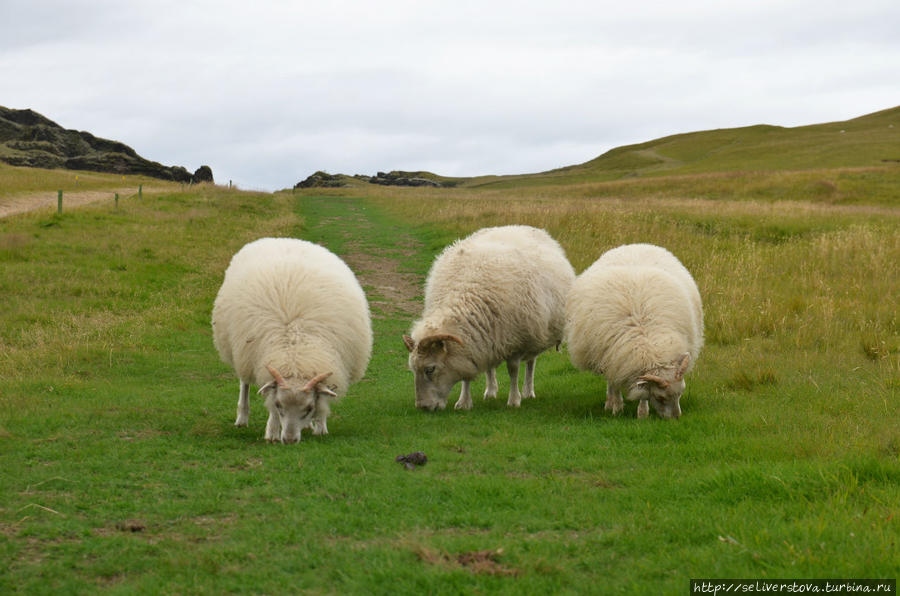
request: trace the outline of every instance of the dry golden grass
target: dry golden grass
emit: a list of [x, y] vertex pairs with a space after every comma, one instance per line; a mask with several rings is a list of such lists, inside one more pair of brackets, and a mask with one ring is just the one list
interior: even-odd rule
[[180, 183], [170, 182], [144, 176], [125, 175], [60, 169], [54, 170], [13, 166], [0, 162], [0, 201], [19, 197], [24, 194], [54, 192], [61, 189], [66, 192], [127, 188], [133, 188], [135, 193], [139, 185], [144, 185], [145, 189], [151, 186], [158, 187], [165, 187], [171, 190], [182, 187]]
[[[110, 201], [65, 210], [63, 217], [44, 211], [35, 211], [0, 220], [0, 260], [4, 269], [2, 289], [10, 303], [4, 328], [0, 330], [0, 369], [8, 382], [91, 371], [118, 364], [123, 341], [132, 353], [143, 348], [134, 338], [150, 335], [157, 329], [186, 327], [195, 304], [206, 300], [219, 273], [225, 269], [232, 253], [225, 249], [212, 254], [206, 247], [213, 238], [219, 246], [238, 246], [261, 235], [285, 235], [301, 223], [289, 195], [255, 194], [205, 186], [184, 193], [145, 194], [144, 199], [122, 199], [117, 210]], [[267, 209], [273, 214], [247, 229], [240, 229], [240, 222], [256, 218]], [[171, 287], [180, 284], [178, 301], [173, 299]]]
[[577, 272], [587, 268], [602, 252], [624, 243], [647, 242], [667, 247], [681, 259], [695, 277], [704, 300], [707, 344], [718, 348], [718, 358], [707, 363], [735, 387], [775, 384], [792, 370], [828, 369], [827, 375], [837, 372], [850, 376], [857, 367], [874, 364], [877, 390], [888, 394], [900, 387], [900, 324], [896, 302], [900, 294], [900, 208], [888, 205], [840, 205], [827, 202], [675, 198], [585, 198], [586, 184], [518, 190], [374, 189], [365, 191], [384, 208], [411, 222], [429, 221], [461, 237], [481, 227], [517, 223], [545, 228], [563, 245]]

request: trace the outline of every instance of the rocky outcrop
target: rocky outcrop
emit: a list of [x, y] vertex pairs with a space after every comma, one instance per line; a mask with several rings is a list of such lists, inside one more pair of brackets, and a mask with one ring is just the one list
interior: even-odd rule
[[294, 188], [333, 188], [346, 186], [346, 182], [343, 175], [332, 175], [322, 171], [317, 171], [302, 181], [295, 184]]
[[192, 177], [192, 184], [205, 183], [214, 183], [213, 173], [210, 167], [206, 165], [203, 165], [195, 171]]
[[425, 172], [414, 172], [392, 171], [387, 173], [383, 172], [379, 172], [373, 177], [369, 178], [370, 183], [382, 185], [424, 187], [422, 186], [435, 187], [441, 187], [444, 185], [433, 178], [427, 177], [429, 174]]
[[378, 172], [375, 176], [359, 175], [350, 176], [342, 174], [329, 174], [323, 171], [317, 171], [302, 181], [295, 184], [294, 188], [330, 188], [351, 186], [361, 183], [369, 183], [390, 186], [435, 187], [447, 187], [454, 186], [459, 179], [443, 178], [429, 172], [408, 172], [404, 171]]
[[0, 106], [0, 160], [12, 165], [53, 169], [60, 168], [122, 174], [135, 174], [182, 182], [212, 181], [212, 170], [207, 166], [203, 166], [193, 175], [182, 166], [167, 166], [142, 158], [130, 147], [120, 142], [99, 138], [87, 132], [65, 129], [42, 115], [29, 109], [15, 110]]

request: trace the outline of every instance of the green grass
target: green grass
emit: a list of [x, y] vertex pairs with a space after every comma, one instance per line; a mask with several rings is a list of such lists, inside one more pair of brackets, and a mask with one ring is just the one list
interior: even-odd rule
[[[896, 577], [900, 470], [900, 337], [895, 296], [900, 296], [897, 180], [878, 174], [858, 179], [860, 197], [878, 184], [889, 202], [775, 201], [746, 197], [699, 200], [683, 195], [625, 200], [596, 198], [580, 183], [509, 190], [360, 188], [304, 193], [253, 194], [208, 188], [70, 210], [61, 216], [35, 213], [0, 220], [0, 522], [0, 592], [43, 593], [585, 593], [685, 593], [690, 577]], [[362, 256], [387, 260], [419, 290], [432, 258], [446, 243], [481, 226], [514, 222], [542, 225], [560, 239], [579, 272], [606, 248], [629, 241], [652, 241], [672, 248], [695, 274], [706, 304], [707, 344], [689, 381], [680, 421], [636, 420], [634, 403], [615, 419], [603, 410], [603, 380], [572, 369], [565, 352], [541, 355], [536, 378], [537, 397], [516, 410], [476, 397], [473, 411], [418, 412], [401, 337], [417, 314], [390, 305], [385, 287], [363, 280], [374, 310], [375, 347], [367, 376], [334, 406], [327, 437], [305, 436], [297, 446], [269, 445], [263, 440], [265, 409], [253, 399], [249, 428], [233, 427], [238, 382], [213, 349], [208, 314], [229, 258], [245, 242], [266, 235], [291, 235], [320, 242], [352, 262]], [[428, 454], [429, 464], [409, 473], [393, 457], [420, 449]], [[785, 173], [780, 192], [798, 179]]]
[[[850, 120], [790, 128], [762, 125], [678, 134], [638, 144], [615, 148], [587, 162], [537, 174], [480, 177], [466, 180], [465, 186], [486, 189], [516, 189], [528, 191], [534, 187], [583, 184], [582, 190], [598, 196], [626, 197], [669, 196], [687, 196], [717, 199], [723, 196], [770, 200], [809, 200], [874, 204], [888, 204], [897, 197], [886, 193], [883, 185], [873, 185], [859, 179], [868, 177], [887, 178], [895, 186], [900, 175], [900, 106]], [[793, 179], [786, 184], [786, 175]]]

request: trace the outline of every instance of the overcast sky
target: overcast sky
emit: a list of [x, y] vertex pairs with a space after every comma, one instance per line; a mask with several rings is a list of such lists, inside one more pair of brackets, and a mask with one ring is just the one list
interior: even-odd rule
[[289, 187], [318, 169], [351, 174], [404, 169], [463, 176], [536, 172], [587, 161], [614, 147], [681, 132], [766, 123], [785, 127], [841, 120], [900, 105], [900, 0], [650, 0], [444, 1], [412, 0], [243, 0], [0, 0], [0, 106], [34, 109], [61, 125], [127, 143], [144, 157], [170, 165], [211, 166], [217, 182], [267, 190]]

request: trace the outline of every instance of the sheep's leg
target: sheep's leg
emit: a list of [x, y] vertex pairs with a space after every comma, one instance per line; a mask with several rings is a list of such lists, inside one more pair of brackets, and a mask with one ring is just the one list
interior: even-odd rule
[[637, 418], [641, 419], [642, 418], [647, 418], [649, 414], [649, 400], [640, 400], [637, 411]]
[[456, 410], [468, 410], [472, 409], [472, 402], [470, 390], [470, 382], [467, 380], [462, 380], [461, 385], [461, 391], [460, 396], [454, 407]]
[[535, 398], [534, 381], [534, 377], [536, 362], [536, 357], [526, 361], [526, 371], [523, 385], [522, 392], [524, 398]]
[[270, 410], [265, 433], [265, 439], [270, 442], [281, 442], [281, 428], [280, 419], [276, 411]]
[[510, 388], [507, 406], [518, 407], [521, 405], [521, 394], [519, 390], [518, 379], [518, 374], [520, 361], [511, 359], [507, 361], [507, 368], [510, 379]]
[[605, 409], [610, 411], [615, 415], [621, 413], [624, 408], [624, 404], [622, 396], [619, 390], [612, 385], [611, 383], [607, 382], [607, 399], [605, 405]]
[[239, 399], [237, 407], [237, 414], [235, 424], [235, 426], [240, 427], [248, 426], [249, 416], [249, 384], [241, 379], [240, 384]]
[[321, 417], [313, 420], [312, 425], [312, 431], [313, 435], [323, 435], [328, 434], [327, 426], [325, 417]]
[[489, 368], [486, 372], [486, 385], [484, 395], [484, 399], [492, 398], [496, 398], [498, 393], [498, 384], [496, 374], [496, 370], [493, 368]]

